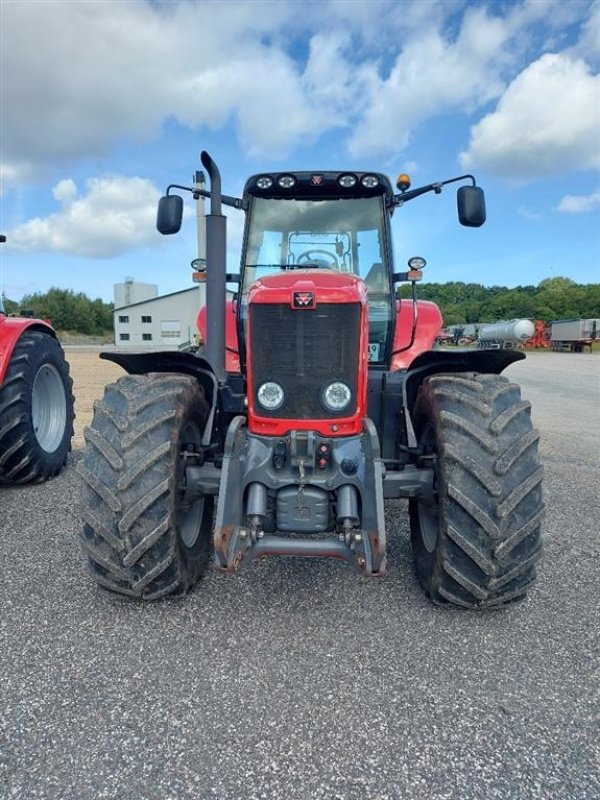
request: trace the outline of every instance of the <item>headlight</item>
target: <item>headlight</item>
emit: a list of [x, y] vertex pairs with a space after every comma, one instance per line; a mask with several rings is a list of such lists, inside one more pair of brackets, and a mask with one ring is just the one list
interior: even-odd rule
[[420, 270], [425, 267], [427, 262], [424, 258], [416, 256], [409, 259], [408, 262], [408, 266], [413, 270]]
[[278, 410], [282, 405], [284, 401], [284, 394], [283, 389], [277, 382], [264, 382], [259, 388], [257, 392], [257, 398], [261, 406], [270, 411]]
[[364, 175], [361, 180], [361, 184], [366, 188], [374, 188], [379, 185], [379, 180], [377, 176], [373, 175]]
[[260, 189], [266, 189], [270, 188], [273, 184], [273, 180], [270, 176], [264, 175], [266, 176], [260, 176], [256, 181], [256, 186]]
[[342, 411], [351, 401], [351, 390], [346, 384], [338, 381], [327, 386], [323, 391], [321, 397], [322, 402], [326, 409], [332, 412]]

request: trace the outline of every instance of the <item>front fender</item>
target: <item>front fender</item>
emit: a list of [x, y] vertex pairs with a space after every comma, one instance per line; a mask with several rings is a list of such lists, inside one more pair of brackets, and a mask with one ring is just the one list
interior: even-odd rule
[[203, 357], [197, 356], [192, 353], [177, 351], [172, 351], [136, 353], [108, 352], [100, 352], [100, 358], [117, 364], [130, 374], [141, 375], [153, 372], [170, 372], [189, 375], [195, 377], [204, 389], [208, 401], [211, 406], [216, 395], [216, 386], [213, 369], [209, 361]]
[[8, 317], [0, 314], [0, 385], [2, 384], [15, 346], [24, 331], [29, 330], [34, 330], [42, 332], [56, 338], [56, 334], [52, 327], [42, 320], [23, 317]]
[[130, 374], [143, 375], [154, 372], [184, 374], [194, 377], [203, 388], [205, 396], [210, 408], [210, 412], [203, 438], [203, 444], [207, 446], [210, 442], [219, 398], [218, 383], [211, 364], [207, 359], [187, 352], [175, 351], [136, 353], [108, 352], [100, 352], [100, 358], [117, 364]]
[[469, 372], [500, 374], [509, 365], [526, 357], [523, 352], [514, 350], [459, 350], [451, 352], [435, 350], [427, 352], [418, 356], [413, 360], [408, 368], [405, 386], [405, 401], [408, 409], [412, 411], [419, 387], [425, 378], [437, 373], [446, 373]]

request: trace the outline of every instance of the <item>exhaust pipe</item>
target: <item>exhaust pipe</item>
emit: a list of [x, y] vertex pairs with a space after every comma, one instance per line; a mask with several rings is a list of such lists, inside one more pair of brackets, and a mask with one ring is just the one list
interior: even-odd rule
[[211, 201], [210, 214], [206, 216], [206, 308], [207, 312], [206, 355], [212, 366], [219, 384], [225, 381], [225, 318], [226, 296], [226, 218], [221, 212], [221, 178], [217, 165], [206, 151], [201, 152], [201, 161], [209, 176], [211, 184]]

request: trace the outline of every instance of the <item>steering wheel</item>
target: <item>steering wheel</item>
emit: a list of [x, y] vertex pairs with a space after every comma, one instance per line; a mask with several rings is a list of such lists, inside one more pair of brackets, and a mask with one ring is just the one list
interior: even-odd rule
[[[298, 257], [297, 265], [307, 262], [322, 262], [325, 260], [330, 262], [323, 264], [323, 268], [328, 268], [339, 269], [339, 263], [337, 257], [332, 253], [325, 250], [316, 249], [312, 250], [306, 251]], [[322, 258], [324, 255], [325, 259]]]

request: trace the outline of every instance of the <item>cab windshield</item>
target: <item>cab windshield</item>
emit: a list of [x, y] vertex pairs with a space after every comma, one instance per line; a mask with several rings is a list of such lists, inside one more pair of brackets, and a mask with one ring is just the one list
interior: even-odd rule
[[382, 363], [391, 326], [392, 304], [385, 236], [385, 212], [383, 195], [369, 198], [343, 198], [330, 200], [253, 198], [248, 218], [241, 299], [241, 314], [244, 319], [249, 289], [257, 279], [287, 269], [319, 268], [330, 269], [360, 277], [365, 281], [368, 290], [370, 334], [369, 341], [369, 361]]

